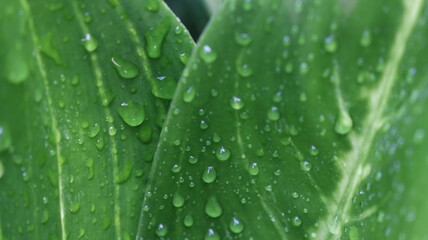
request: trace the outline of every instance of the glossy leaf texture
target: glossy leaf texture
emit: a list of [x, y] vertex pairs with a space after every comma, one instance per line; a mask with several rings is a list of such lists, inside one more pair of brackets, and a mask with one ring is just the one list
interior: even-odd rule
[[424, 226], [428, 218], [428, 205], [425, 199], [424, 187], [427, 181], [427, 140], [428, 68], [424, 59], [428, 50], [426, 46], [428, 6], [424, 0], [389, 1], [346, 1], [326, 0], [304, 1], [255, 1], [237, 0], [228, 1], [206, 29], [183, 74], [163, 130], [146, 192], [138, 235], [139, 239], [165, 238], [206, 239], [426, 239], [428, 235]]
[[188, 33], [163, 2], [155, 0], [110, 1], [21, 1], [1, 1], [0, 20], [1, 65], [0, 96], [0, 216], [2, 239], [130, 239], [135, 238], [142, 198], [161, 127], [175, 87], [194, 44]]

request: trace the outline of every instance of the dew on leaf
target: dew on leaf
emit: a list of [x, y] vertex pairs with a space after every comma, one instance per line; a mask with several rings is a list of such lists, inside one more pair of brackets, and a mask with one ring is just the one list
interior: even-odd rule
[[235, 32], [235, 41], [238, 45], [243, 46], [248, 46], [252, 41], [252, 40], [249, 34], [247, 33], [243, 33]]
[[254, 163], [251, 163], [248, 169], [248, 171], [250, 174], [251, 175], [255, 176], [259, 174], [260, 170], [257, 164], [258, 163], [252, 162]]
[[229, 224], [229, 228], [232, 232], [237, 234], [242, 232], [244, 229], [244, 225], [237, 217], [233, 217], [230, 222]]
[[208, 166], [204, 171], [202, 176], [202, 180], [206, 183], [211, 183], [215, 181], [216, 179], [216, 171], [214, 167], [212, 166]]
[[183, 101], [187, 103], [192, 102], [194, 100], [195, 96], [196, 92], [195, 94], [195, 89], [193, 87], [189, 87], [183, 94]]
[[300, 217], [298, 216], [294, 216], [292, 219], [292, 224], [297, 227], [301, 225], [302, 223], [302, 221]]
[[81, 39], [82, 44], [84, 47], [88, 52], [92, 52], [96, 50], [98, 46], [98, 41], [89, 33], [85, 35], [84, 38]]
[[331, 35], [324, 39], [324, 46], [325, 50], [329, 53], [333, 53], [337, 50], [338, 46], [334, 35]]
[[208, 125], [206, 121], [205, 120], [201, 120], [200, 123], [200, 128], [203, 129], [203, 130], [208, 128]]
[[129, 102], [123, 102], [119, 107], [118, 111], [119, 115], [125, 123], [132, 127], [135, 127], [141, 125], [145, 119], [145, 112], [143, 106], [135, 102], [131, 101]]
[[353, 122], [348, 112], [344, 110], [343, 110], [341, 111], [340, 111], [335, 124], [335, 129], [336, 133], [343, 135], [347, 134], [348, 133], [352, 130], [353, 124]]
[[361, 46], [366, 47], [370, 46], [372, 40], [371, 33], [370, 31], [366, 29], [366, 30], [363, 31], [361, 36], [360, 43]]
[[310, 171], [312, 167], [312, 164], [310, 162], [306, 161], [302, 161], [300, 165], [301, 169], [306, 172]]
[[161, 54], [162, 45], [170, 27], [170, 18], [166, 17], [158, 23], [159, 24], [155, 26], [146, 31], [144, 35], [146, 40], [146, 50], [149, 57], [154, 58], [158, 58], [162, 55]]
[[184, 204], [184, 198], [180, 193], [176, 192], [177, 193], [174, 193], [172, 201], [173, 206], [179, 208], [183, 206]]
[[71, 213], [77, 213], [80, 209], [81, 205], [80, 202], [76, 201], [72, 201], [74, 202], [71, 202], [70, 207], [70, 209], [69, 207]]
[[184, 225], [187, 227], [191, 227], [193, 225], [194, 221], [193, 217], [191, 216], [193, 215], [188, 214], [190, 215], [186, 215], [183, 220]]
[[204, 240], [220, 240], [220, 236], [212, 229], [209, 229], [207, 233], [204, 238]]
[[223, 161], [224, 161], [228, 160], [231, 154], [230, 150], [228, 148], [221, 146], [216, 152], [216, 156], [218, 160]]
[[168, 231], [167, 226], [163, 224], [158, 224], [158, 226], [156, 228], [155, 232], [158, 237], [165, 237], [167, 235]]
[[116, 70], [119, 75], [123, 78], [128, 79], [134, 78], [139, 75], [139, 70], [136, 65], [116, 55], [113, 55], [111, 59], [112, 64], [113, 66]]
[[198, 158], [194, 156], [190, 156], [188, 160], [190, 164], [196, 164], [198, 162]]
[[154, 13], [158, 12], [160, 7], [159, 4], [158, 0], [148, 0], [147, 2], [146, 0], [145, 9], [147, 9], [149, 11]]
[[268, 119], [272, 121], [276, 121], [279, 120], [280, 116], [278, 110], [278, 108], [274, 106], [272, 107], [271, 107], [267, 114]]
[[222, 214], [222, 210], [223, 211], [221, 206], [217, 200], [216, 197], [212, 196], [210, 197], [209, 197], [205, 205], [205, 212], [208, 216], [212, 218], [216, 218], [220, 216]]
[[245, 105], [241, 98], [237, 97], [238, 96], [233, 96], [230, 101], [230, 105], [234, 110], [238, 110], [242, 109]]
[[316, 146], [312, 145], [310, 149], [310, 154], [313, 156], [317, 156], [319, 153], [319, 151]]
[[240, 76], [245, 78], [253, 75], [253, 71], [249, 64], [247, 63], [242, 63], [238, 62], [236, 66], [237, 71]]
[[133, 167], [133, 165], [131, 161], [127, 161], [122, 165], [124, 166], [121, 166], [117, 175], [115, 178], [115, 183], [118, 184], [122, 184], [128, 181], [128, 180], [131, 176]]
[[213, 63], [217, 58], [217, 54], [209, 45], [204, 45], [201, 50], [200, 48], [199, 54], [200, 58], [207, 64]]

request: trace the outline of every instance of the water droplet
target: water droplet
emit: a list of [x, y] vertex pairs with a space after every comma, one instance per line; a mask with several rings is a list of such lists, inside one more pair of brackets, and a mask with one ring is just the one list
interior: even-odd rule
[[309, 67], [307, 63], [306, 62], [302, 62], [299, 67], [299, 72], [303, 75], [308, 73], [309, 71]]
[[156, 77], [157, 81], [151, 81], [151, 91], [153, 94], [155, 96], [162, 99], [171, 99], [174, 94], [177, 85], [177, 81], [172, 77], [164, 76], [160, 76]]
[[312, 167], [311, 163], [307, 161], [302, 161], [300, 165], [302, 170], [306, 172], [310, 171]]
[[247, 33], [240, 33], [236, 32], [235, 35], [235, 40], [238, 45], [243, 46], [248, 46], [252, 41], [252, 40], [249, 34]]
[[183, 221], [185, 226], [187, 227], [191, 227], [193, 225], [194, 221], [193, 217], [189, 214], [190, 215], [187, 215], [185, 216]]
[[310, 150], [310, 154], [313, 156], [317, 156], [319, 154], [319, 150], [315, 147], [317, 146], [312, 145]]
[[415, 144], [419, 144], [419, 143], [423, 142], [423, 141], [425, 137], [425, 130], [423, 129], [420, 129], [416, 130], [416, 131], [413, 136], [413, 141]]
[[300, 217], [298, 216], [294, 216], [292, 220], [292, 224], [297, 227], [298, 225], [299, 227], [302, 223], [302, 221]]
[[0, 180], [2, 178], [5, 172], [4, 166], [2, 161], [0, 159]]
[[81, 206], [80, 203], [81, 202], [75, 201], [70, 204], [70, 208], [69, 208], [71, 213], [77, 213], [80, 209]]
[[165, 237], [167, 235], [168, 231], [167, 226], [163, 224], [159, 224], [156, 229], [155, 232], [158, 237]]
[[172, 172], [174, 173], [178, 173], [181, 169], [181, 165], [177, 163], [178, 164], [174, 164], [171, 169]]
[[148, 124], [144, 124], [140, 126], [137, 133], [137, 138], [142, 142], [140, 143], [146, 144], [150, 143], [152, 141], [153, 131], [152, 127]]
[[364, 30], [361, 37], [360, 42], [361, 46], [366, 47], [370, 46], [372, 40], [371, 33], [369, 30]]
[[212, 229], [211, 230], [210, 228], [205, 236], [204, 240], [220, 240], [220, 236]]
[[231, 154], [230, 150], [229, 149], [222, 146], [216, 151], [216, 156], [218, 160], [223, 161], [224, 161], [228, 160]]
[[89, 128], [88, 135], [90, 138], [94, 138], [95, 137], [99, 134], [100, 130], [101, 129], [99, 124], [97, 123], [96, 123], [91, 127]]
[[176, 192], [173, 196], [173, 206], [179, 208], [183, 206], [184, 204], [184, 198], [180, 193]]
[[212, 166], [208, 166], [203, 173], [202, 178], [202, 180], [206, 183], [211, 183], [215, 181], [216, 179], [216, 171], [214, 167]]
[[29, 74], [29, 67], [25, 57], [20, 52], [13, 49], [13, 50], [8, 51], [10, 52], [6, 55], [6, 60], [2, 69], [2, 72], [5, 72], [7, 77], [8, 81], [13, 84], [18, 84], [23, 82], [28, 78]]
[[188, 160], [190, 164], [196, 164], [198, 162], [198, 158], [193, 156], [190, 156]]
[[221, 206], [217, 200], [214, 196], [210, 196], [205, 206], [205, 213], [210, 217], [215, 218], [219, 217], [222, 213], [222, 211], [223, 211]]
[[117, 184], [121, 184], [126, 182], [131, 176], [133, 167], [133, 165], [131, 161], [125, 161], [125, 163], [120, 168], [118, 174], [115, 179], [115, 183]]
[[155, 13], [159, 11], [159, 5], [158, 0], [148, 0], [147, 2], [146, 0], [145, 8], [149, 11]]
[[237, 234], [242, 232], [244, 229], [244, 225], [237, 217], [233, 217], [229, 224], [229, 228], [232, 232]]
[[139, 70], [136, 65], [130, 62], [129, 62], [122, 58], [118, 56], [114, 55], [111, 59], [111, 60], [113, 66], [116, 70], [119, 75], [123, 78], [130, 79], [130, 78], [134, 78], [139, 75]]
[[237, 64], [236, 68], [239, 75], [243, 77], [250, 77], [253, 73], [253, 71], [249, 64], [245, 63], [237, 63]]
[[299, 196], [300, 195], [296, 192], [293, 192], [292, 195], [293, 198], [297, 199]]
[[192, 102], [194, 100], [195, 96], [196, 93], [194, 88], [193, 87], [189, 87], [183, 94], [183, 101], [187, 103]]
[[152, 27], [147, 31], [146, 31], [144, 35], [146, 39], [146, 50], [149, 57], [154, 58], [159, 58], [161, 55], [161, 51], [162, 45], [170, 27], [170, 21], [168, 17], [166, 17], [161, 21], [160, 21], [158, 25]]
[[217, 53], [208, 45], [204, 45], [200, 51], [199, 50], [199, 55], [202, 60], [207, 64], [213, 63], [217, 58]]
[[333, 53], [337, 50], [338, 46], [334, 35], [331, 35], [326, 38], [325, 38], [324, 42], [324, 46], [325, 50], [329, 53]]
[[230, 105], [234, 110], [238, 110], [242, 109], [245, 105], [243, 101], [239, 97], [233, 96], [231, 100], [230, 101]]
[[208, 125], [205, 120], [201, 120], [200, 123], [200, 128], [203, 129], [203, 130], [208, 128]]
[[258, 165], [256, 165], [258, 164], [254, 162], [252, 163], [251, 163], [248, 169], [249, 173], [254, 176], [258, 175], [260, 170], [259, 169]]
[[79, 76], [75, 75], [74, 75], [71, 80], [71, 84], [72, 86], [76, 86], [80, 83], [80, 79]]
[[88, 174], [87, 179], [93, 179], [94, 175], [94, 159], [90, 158], [92, 159], [89, 159], [86, 165], [88, 168]]
[[145, 119], [145, 112], [143, 106], [139, 104], [132, 101], [128, 102], [122, 102], [118, 110], [119, 115], [125, 123], [127, 123], [129, 126], [134, 127], [141, 125]]
[[244, 0], [243, 5], [243, 7], [244, 11], [248, 11], [252, 10], [253, 7], [252, 0]]
[[48, 222], [49, 218], [49, 213], [47, 209], [44, 209], [41, 216], [41, 223], [45, 223]]
[[82, 39], [81, 40], [84, 47], [88, 52], [92, 52], [96, 50], [98, 46], [98, 42], [93, 36], [92, 37], [90, 33], [86, 34], [84, 38]]
[[340, 112], [336, 120], [335, 127], [335, 131], [339, 134], [344, 135], [350, 132], [351, 131], [353, 126], [353, 122], [348, 112], [346, 111], [340, 111]]
[[9, 150], [12, 146], [12, 139], [10, 133], [7, 128], [0, 126], [0, 153], [4, 151], [5, 151]]
[[285, 138], [284, 138], [280, 140], [281, 144], [285, 146], [289, 145], [291, 142], [291, 138], [289, 137]]
[[278, 110], [278, 108], [274, 106], [268, 111], [267, 115], [268, 119], [273, 120], [271, 121], [275, 121], [279, 120], [280, 116]]
[[221, 137], [216, 133], [214, 133], [212, 138], [215, 143], [217, 143], [221, 141]]
[[273, 101], [277, 103], [282, 101], [283, 97], [282, 96], [282, 92], [280, 91], [276, 93], [275, 94], [272, 99], [273, 99]]

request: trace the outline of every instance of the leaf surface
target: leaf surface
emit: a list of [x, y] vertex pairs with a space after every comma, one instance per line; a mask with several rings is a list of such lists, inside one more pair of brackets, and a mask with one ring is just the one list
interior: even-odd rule
[[214, 18], [203, 35], [181, 79], [161, 136], [143, 205], [138, 236], [142, 239], [164, 238], [211, 239], [428, 239], [424, 225], [428, 217], [428, 208], [423, 191], [427, 178], [427, 139], [428, 68], [425, 62], [428, 7], [422, 0], [386, 1], [343, 1], [327, 0], [305, 1], [236, 1], [227, 1], [224, 7]]
[[34, 1], [20, 0], [16, 1], [1, 1], [0, 20], [1, 65], [0, 92], [0, 207], [1, 236], [5, 239], [128, 239], [135, 238], [142, 198], [149, 170], [167, 108], [193, 44], [188, 33], [163, 2], [155, 0], [131, 1]]

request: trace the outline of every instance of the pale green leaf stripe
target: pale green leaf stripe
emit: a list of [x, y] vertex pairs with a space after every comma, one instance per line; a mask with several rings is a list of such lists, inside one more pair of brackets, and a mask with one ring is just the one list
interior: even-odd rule
[[[61, 239], [67, 239], [66, 228], [65, 214], [64, 199], [64, 190], [62, 168], [62, 163], [64, 162], [64, 158], [62, 155], [60, 143], [61, 141], [61, 135], [58, 127], [57, 120], [53, 113], [53, 103], [49, 86], [49, 82], [47, 78], [47, 74], [45, 70], [45, 65], [43, 61], [39, 50], [37, 49], [35, 52], [35, 56], [37, 64], [38, 69], [41, 75], [43, 81], [43, 85], [45, 89], [45, 94], [47, 99], [49, 116], [51, 123], [52, 130], [54, 134], [56, 158], [57, 162], [58, 174], [58, 180], [59, 202], [60, 211], [61, 231]], [[27, 0], [20, 0], [20, 3], [28, 15], [28, 24], [31, 38], [35, 46], [40, 46], [40, 41], [36, 33], [35, 28], [34, 21], [32, 18], [32, 13], [29, 5]]]
[[[333, 201], [327, 203], [327, 214], [316, 234], [317, 238], [322, 239], [328, 239], [330, 234], [342, 236], [343, 226], [350, 221], [350, 210], [352, 203], [352, 199], [360, 184], [371, 171], [371, 166], [367, 162], [367, 157], [372, 146], [374, 139], [386, 120], [385, 111], [391, 92], [394, 83], [398, 78], [396, 74], [406, 48], [408, 40], [415, 26], [423, 5], [423, 0], [403, 0], [404, 12], [399, 26], [395, 34], [394, 41], [389, 54], [389, 58], [380, 80], [379, 85], [368, 94], [369, 114], [366, 118], [362, 127], [363, 131], [358, 134], [353, 132], [348, 135], [353, 148], [343, 156], [339, 161], [341, 166], [337, 166], [342, 170], [341, 178], [336, 191], [333, 195]], [[374, 209], [368, 209], [367, 214], [376, 210]], [[339, 102], [342, 97], [338, 96]]]

